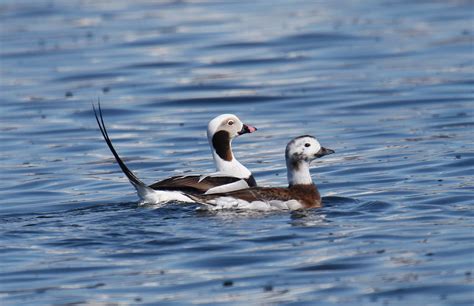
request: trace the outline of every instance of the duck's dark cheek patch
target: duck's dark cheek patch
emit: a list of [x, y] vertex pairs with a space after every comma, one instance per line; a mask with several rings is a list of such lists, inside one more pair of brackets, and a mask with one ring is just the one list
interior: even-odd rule
[[226, 131], [219, 131], [214, 134], [214, 135], [212, 139], [212, 142], [214, 149], [220, 158], [227, 161], [232, 161], [232, 155], [230, 147], [230, 136], [228, 132]]
[[302, 159], [302, 158], [301, 154], [297, 153], [293, 153], [291, 161], [292, 165], [294, 170], [298, 171], [299, 169], [299, 164]]
[[299, 161], [297, 160], [293, 160], [292, 162], [292, 166], [295, 171], [298, 171], [299, 169]]

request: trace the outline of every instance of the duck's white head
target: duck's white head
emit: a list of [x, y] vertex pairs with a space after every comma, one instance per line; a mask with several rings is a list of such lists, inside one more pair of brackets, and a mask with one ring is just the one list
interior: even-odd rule
[[244, 124], [236, 115], [230, 114], [224, 114], [216, 117], [209, 122], [207, 132], [208, 141], [212, 151], [217, 170], [226, 174], [238, 177], [246, 177], [251, 174], [249, 170], [239, 163], [234, 157], [232, 150], [231, 143], [234, 138], [243, 134], [255, 132], [257, 129], [252, 126]]
[[315, 137], [308, 135], [304, 135], [292, 139], [287, 145], [285, 154], [287, 166], [288, 179], [289, 185], [304, 184], [312, 184], [312, 181], [309, 170], [309, 166], [310, 162], [317, 158], [334, 153], [336, 151], [322, 147]]
[[244, 124], [236, 115], [230, 114], [223, 114], [216, 117], [209, 122], [208, 127], [207, 134], [208, 138], [213, 138], [217, 133], [221, 138], [225, 137], [231, 140], [236, 137], [243, 134], [255, 132], [257, 129], [252, 126]]

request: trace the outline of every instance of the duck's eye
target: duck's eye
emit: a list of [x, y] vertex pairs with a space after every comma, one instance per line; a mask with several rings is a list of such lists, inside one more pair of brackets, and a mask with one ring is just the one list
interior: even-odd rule
[[306, 147], [310, 147], [312, 145], [310, 143], [306, 143], [305, 146]]
[[233, 120], [229, 120], [228, 123], [228, 125], [233, 125], [234, 123], [234, 121]]

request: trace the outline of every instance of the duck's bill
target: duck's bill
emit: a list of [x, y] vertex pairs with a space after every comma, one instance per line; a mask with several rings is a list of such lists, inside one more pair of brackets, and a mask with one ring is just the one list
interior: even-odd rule
[[318, 158], [328, 155], [335, 153], [335, 151], [334, 150], [323, 147], [321, 147], [321, 148], [316, 155], [317, 159]]
[[243, 127], [242, 127], [241, 131], [238, 132], [239, 135], [250, 133], [252, 133], [258, 130], [257, 129], [256, 127], [244, 124], [243, 123]]

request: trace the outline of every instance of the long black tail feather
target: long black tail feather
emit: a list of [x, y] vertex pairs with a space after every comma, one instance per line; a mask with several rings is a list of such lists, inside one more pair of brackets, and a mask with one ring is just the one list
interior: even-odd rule
[[[104, 139], [106, 142], [110, 150], [114, 156], [118, 164], [123, 172], [127, 177], [132, 184], [136, 187], [141, 186], [146, 186], [141, 180], [137, 178], [135, 174], [129, 169], [120, 157], [113, 146], [110, 138], [106, 129], [104, 121], [100, 104], [100, 101], [98, 101], [98, 114], [94, 104], [92, 105], [96, 120]], [[100, 115], [100, 120], [98, 119]]]

